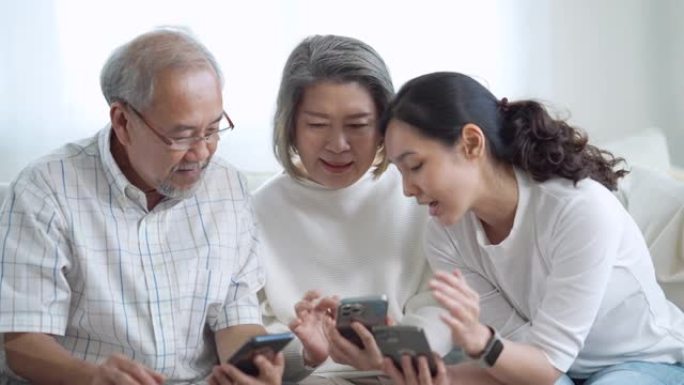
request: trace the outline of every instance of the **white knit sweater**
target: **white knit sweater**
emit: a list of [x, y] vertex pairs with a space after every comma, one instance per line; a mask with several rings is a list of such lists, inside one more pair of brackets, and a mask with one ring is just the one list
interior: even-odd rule
[[[287, 330], [287, 325], [294, 317], [294, 304], [299, 301], [307, 290], [317, 289], [324, 295], [336, 295], [344, 297], [386, 293], [389, 300], [389, 314], [397, 323], [417, 325], [424, 328], [433, 349], [444, 355], [451, 347], [449, 331], [437, 316], [443, 310], [438, 307], [424, 286], [425, 279], [432, 276], [423, 254], [423, 237], [428, 212], [403, 195], [400, 175], [392, 165], [380, 178], [376, 179], [369, 173], [347, 188], [331, 190], [310, 181], [300, 181], [283, 174], [277, 175], [255, 192], [254, 205], [260, 227], [267, 277], [262, 306], [266, 327], [273, 332]], [[292, 344], [286, 351], [287, 360], [286, 379], [295, 380], [302, 377], [301, 344]], [[327, 361], [315, 373], [337, 372], [351, 369]]]

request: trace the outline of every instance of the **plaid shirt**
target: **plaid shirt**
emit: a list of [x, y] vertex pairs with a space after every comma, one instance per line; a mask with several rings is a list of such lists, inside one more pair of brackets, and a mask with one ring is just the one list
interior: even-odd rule
[[195, 382], [207, 377], [217, 360], [212, 331], [239, 324], [261, 324], [256, 293], [264, 284], [264, 269], [257, 253], [258, 243], [251, 205], [245, 182], [235, 169], [219, 159], [212, 160], [195, 194], [184, 200], [167, 199], [148, 211], [145, 194], [127, 181], [109, 151], [111, 131], [108, 126], [92, 138], [68, 145], [31, 165], [19, 175], [0, 211], [0, 332], [31, 332], [52, 334], [61, 345], [76, 357], [98, 363], [115, 353], [121, 353], [165, 375], [170, 381]]

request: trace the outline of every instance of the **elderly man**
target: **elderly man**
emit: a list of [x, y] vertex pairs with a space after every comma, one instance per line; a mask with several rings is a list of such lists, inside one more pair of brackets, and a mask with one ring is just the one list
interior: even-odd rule
[[25, 169], [14, 182], [0, 214], [0, 333], [5, 333], [6, 366], [16, 375], [34, 383], [75, 384], [159, 384], [166, 380], [183, 383], [209, 382], [215, 384], [246, 382], [279, 385], [284, 364], [281, 354], [271, 359], [259, 356], [260, 377], [247, 377], [223, 362], [251, 335], [264, 334], [256, 294], [264, 280], [252, 210], [244, 179], [227, 163], [213, 156], [221, 136], [234, 127], [222, 104], [222, 75], [212, 55], [196, 40], [181, 30], [161, 29], [142, 35], [114, 51], [101, 72], [101, 88], [110, 108], [110, 124], [89, 139], [67, 145]]

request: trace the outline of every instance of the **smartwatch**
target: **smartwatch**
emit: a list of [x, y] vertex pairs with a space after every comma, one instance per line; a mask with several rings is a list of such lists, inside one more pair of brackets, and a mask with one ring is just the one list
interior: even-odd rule
[[470, 357], [476, 360], [482, 365], [486, 367], [490, 367], [494, 366], [503, 349], [504, 346], [499, 334], [493, 327], [487, 325], [487, 326], [491, 333], [491, 335], [485, 346], [483, 350], [479, 355]]

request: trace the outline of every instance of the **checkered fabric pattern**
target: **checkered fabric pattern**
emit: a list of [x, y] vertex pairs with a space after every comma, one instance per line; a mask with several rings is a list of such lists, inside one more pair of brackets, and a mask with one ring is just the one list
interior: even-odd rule
[[0, 212], [0, 332], [32, 332], [53, 334], [59, 343], [76, 357], [98, 363], [115, 353], [121, 353], [162, 373], [172, 380], [193, 382], [206, 377], [217, 360], [212, 331], [239, 324], [260, 324], [261, 320], [256, 293], [264, 284], [264, 270], [258, 255], [258, 243], [249, 194], [244, 180], [233, 167], [217, 158], [211, 161], [195, 195], [185, 200], [166, 199], [148, 212], [145, 194], [127, 181], [109, 152], [111, 131], [108, 126], [92, 138], [68, 145], [26, 168], [13, 184]]

